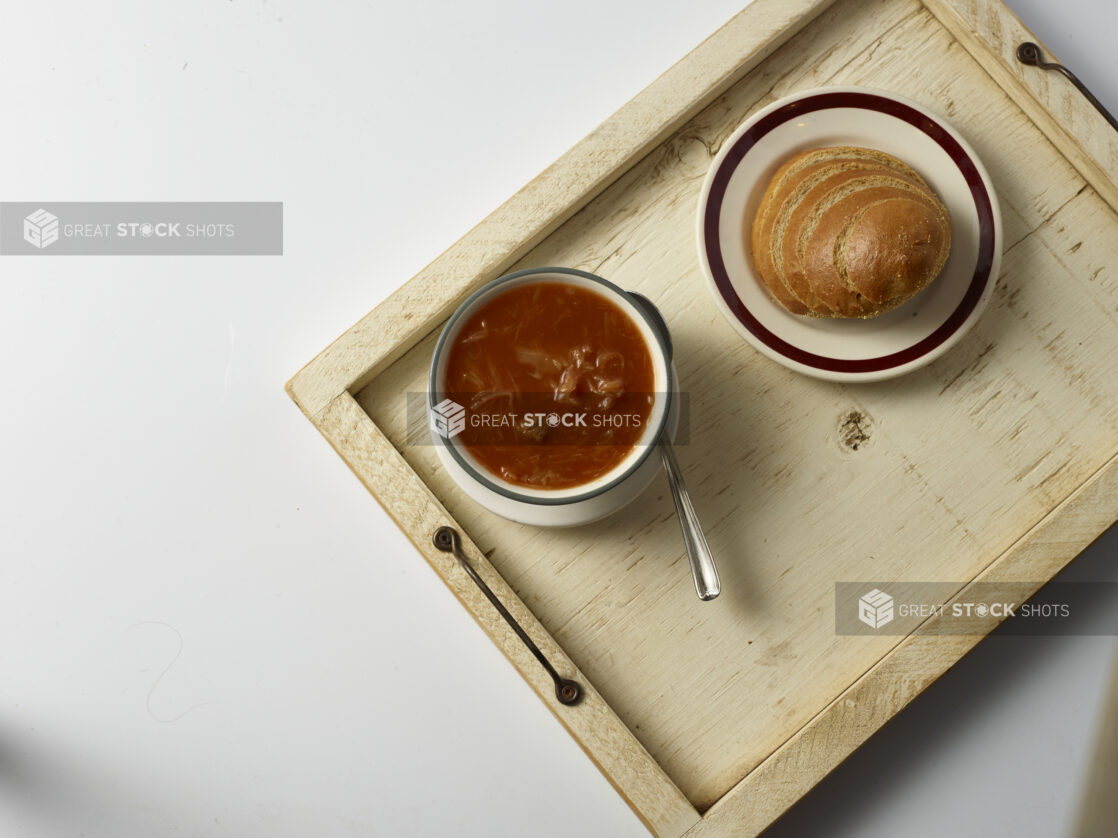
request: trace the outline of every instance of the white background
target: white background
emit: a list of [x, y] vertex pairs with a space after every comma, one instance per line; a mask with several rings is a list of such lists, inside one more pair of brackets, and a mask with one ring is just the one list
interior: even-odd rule
[[[0, 260], [0, 558], [0, 836], [644, 836], [641, 824], [286, 396], [283, 382], [313, 355], [738, 10], [741, 0], [566, 2], [221, 2], [4, 3], [0, 7], [0, 200], [282, 200], [286, 206], [284, 257], [6, 257]], [[790, 812], [770, 833], [779, 836], [1061, 835], [1073, 818], [1114, 644], [1114, 637], [994, 638], [980, 646]], [[1117, 14], [1112, 3], [1009, 0], [1028, 24], [1118, 112]], [[1113, 531], [1072, 566], [1079, 578], [1115, 578]], [[1112, 611], [1097, 614], [1099, 628], [1113, 630]]]

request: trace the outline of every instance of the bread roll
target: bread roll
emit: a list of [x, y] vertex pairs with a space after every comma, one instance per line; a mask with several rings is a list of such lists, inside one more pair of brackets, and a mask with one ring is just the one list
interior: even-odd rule
[[898, 159], [877, 150], [847, 146], [815, 149], [799, 153], [784, 163], [771, 178], [752, 222], [749, 238], [755, 269], [775, 299], [792, 313], [823, 317], [871, 317], [896, 307], [913, 296], [939, 274], [950, 250], [950, 222], [946, 208], [916, 172]]

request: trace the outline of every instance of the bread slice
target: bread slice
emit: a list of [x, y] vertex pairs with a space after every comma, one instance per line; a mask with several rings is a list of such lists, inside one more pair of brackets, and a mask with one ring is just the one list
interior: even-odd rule
[[[909, 182], [890, 177], [865, 177], [833, 192], [817, 204], [817, 214], [814, 226], [805, 225], [798, 244], [802, 270], [813, 294], [839, 317], [866, 317], [884, 312], [887, 304], [904, 295], [905, 288], [883, 289], [884, 276], [876, 279], [873, 294], [850, 282], [850, 271], [839, 262], [846, 257], [838, 241], [853, 230], [853, 221], [869, 206], [882, 201], [890, 201], [889, 207], [913, 213], [923, 213], [928, 224], [938, 226], [940, 205], [929, 192], [913, 188]], [[900, 218], [892, 231], [884, 226], [875, 228], [881, 253], [894, 252], [902, 261], [909, 239], [903, 239], [909, 222], [916, 223], [916, 214], [910, 217]], [[861, 262], [853, 265], [855, 278], [861, 278]], [[863, 227], [858, 240], [864, 242], [868, 231]], [[921, 277], [918, 288], [923, 288], [927, 281]]]
[[892, 184], [899, 188], [907, 185], [916, 190], [916, 185], [892, 171], [872, 163], [870, 168], [840, 170], [824, 176], [811, 186], [792, 209], [782, 230], [774, 231], [771, 247], [779, 252], [774, 258], [777, 262], [777, 275], [794, 296], [805, 304], [812, 313], [821, 316], [834, 316], [842, 305], [818, 294], [805, 270], [804, 255], [806, 243], [828, 208], [848, 195], [858, 192], [872, 184]]
[[889, 197], [873, 201], [858, 211], [836, 238], [834, 246], [834, 262], [842, 281], [850, 291], [860, 294], [873, 302], [891, 307], [919, 292], [940, 273], [950, 252], [951, 232], [946, 210], [938, 200], [931, 205], [901, 197]]

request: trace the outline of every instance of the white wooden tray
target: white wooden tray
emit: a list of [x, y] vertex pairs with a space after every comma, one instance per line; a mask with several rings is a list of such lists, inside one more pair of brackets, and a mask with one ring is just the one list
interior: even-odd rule
[[[981, 638], [935, 635], [933, 620], [905, 638], [835, 636], [834, 583], [865, 579], [952, 581], [964, 588], [975, 580], [1043, 584], [1118, 517], [1118, 290], [1118, 136], [1066, 80], [1015, 61], [1016, 44], [1033, 38], [998, 0], [757, 0], [316, 357], [287, 384], [290, 394], [656, 836], [756, 835]], [[753, 351], [723, 320], [704, 286], [694, 240], [699, 188], [718, 147], [749, 114], [789, 92], [841, 83], [896, 91], [948, 119], [974, 146], [993, 178], [1005, 222], [1001, 275], [991, 304], [966, 339], [937, 361], [902, 378], [873, 384], [828, 383], [792, 373]], [[445, 477], [430, 446], [408, 444], [406, 393], [422, 391], [435, 336], [445, 319], [473, 288], [511, 269], [559, 264], [594, 272], [657, 301], [671, 326], [682, 387], [691, 395], [690, 443], [678, 452], [722, 572], [723, 596], [709, 604], [696, 600], [666, 485], [655, 487], [614, 519], [569, 531], [539, 531], [498, 519], [473, 504]], [[462, 532], [468, 558], [557, 667], [587, 688], [584, 700], [572, 708], [557, 702], [551, 680], [454, 559], [433, 547], [432, 534], [445, 524]]]

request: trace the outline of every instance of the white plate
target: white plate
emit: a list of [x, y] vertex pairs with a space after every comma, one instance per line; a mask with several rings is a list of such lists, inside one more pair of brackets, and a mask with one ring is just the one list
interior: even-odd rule
[[[1000, 211], [990, 178], [972, 148], [948, 123], [911, 101], [884, 91], [850, 87], [833, 87], [806, 91], [777, 101], [754, 115], [726, 141], [711, 167], [701, 193], [698, 221], [699, 256], [718, 306], [734, 328], [760, 352], [791, 369], [820, 378], [847, 381], [879, 380], [899, 375], [927, 364], [958, 342], [982, 312], [994, 288], [1000, 265], [1002, 242]], [[909, 302], [892, 311], [870, 319], [824, 319], [793, 315], [775, 302], [754, 270], [745, 231], [775, 170], [792, 155], [805, 149], [841, 145], [871, 147], [891, 154], [911, 165], [944, 202], [952, 220], [951, 252], [941, 275]]]

